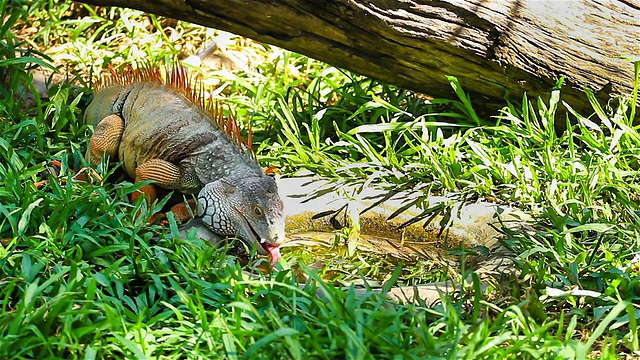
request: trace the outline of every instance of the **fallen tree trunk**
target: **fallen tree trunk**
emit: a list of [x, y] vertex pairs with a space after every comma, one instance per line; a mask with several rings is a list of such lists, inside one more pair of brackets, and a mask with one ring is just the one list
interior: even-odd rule
[[454, 96], [445, 75], [457, 76], [477, 107], [492, 111], [503, 106], [506, 90], [512, 99], [519, 100], [525, 90], [530, 97], [539, 96], [546, 98], [558, 78], [565, 76], [562, 98], [578, 110], [589, 111], [590, 107], [581, 89], [590, 88], [602, 101], [613, 95], [626, 95], [632, 92], [634, 77], [633, 64], [627, 59], [640, 56], [640, 0], [589, 0], [567, 1], [505, 0], [443, 0], [439, 1], [385, 0], [364, 1], [356, 0], [315, 1], [295, 0], [261, 1], [233, 0], [220, 1], [208, 0], [142, 0], [134, 2], [127, 0], [81, 0], [90, 4], [129, 7], [228, 31], [263, 42], [276, 45], [382, 81], [434, 96]]

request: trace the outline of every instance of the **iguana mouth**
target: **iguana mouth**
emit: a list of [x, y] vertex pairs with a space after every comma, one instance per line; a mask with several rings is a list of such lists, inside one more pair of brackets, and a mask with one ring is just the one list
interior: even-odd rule
[[[266, 239], [261, 238], [261, 237], [253, 227], [249, 221], [238, 209], [234, 207], [235, 210], [239, 213], [249, 229], [253, 235], [255, 240], [254, 243], [258, 245], [261, 253], [270, 255], [271, 259], [272, 259], [272, 263], [278, 262], [281, 256], [278, 245], [267, 244]], [[252, 243], [247, 245], [252, 246]]]

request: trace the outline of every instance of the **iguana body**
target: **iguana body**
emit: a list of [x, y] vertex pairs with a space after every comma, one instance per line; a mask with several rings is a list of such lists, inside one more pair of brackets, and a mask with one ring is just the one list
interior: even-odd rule
[[[210, 230], [220, 235], [238, 237], [263, 254], [269, 253], [276, 262], [279, 257], [278, 245], [284, 241], [284, 219], [283, 208], [274, 179], [266, 175], [251, 152], [249, 145], [239, 134], [234, 120], [226, 120], [216, 105], [206, 105], [201, 91], [194, 91], [183, 68], [175, 68], [163, 79], [157, 69], [131, 70], [106, 78], [98, 85], [94, 99], [85, 112], [85, 122], [95, 126], [87, 156], [93, 164], [99, 164], [105, 152], [112, 160], [121, 161], [128, 175], [137, 181], [154, 180], [157, 186], [189, 194], [198, 193], [198, 214]], [[153, 186], [143, 189], [152, 197], [156, 196]]]

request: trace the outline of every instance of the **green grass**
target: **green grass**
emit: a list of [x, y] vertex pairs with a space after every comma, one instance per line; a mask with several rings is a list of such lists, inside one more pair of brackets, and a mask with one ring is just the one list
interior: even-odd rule
[[[478, 276], [470, 271], [460, 275], [472, 279], [458, 295], [442, 296], [440, 305], [395, 304], [372, 291], [357, 296], [353, 287], [343, 290], [335, 284], [350, 283], [389, 267], [384, 288], [415, 281], [443, 280], [447, 273], [427, 274], [425, 264], [391, 264], [382, 257], [357, 251], [339, 253], [346, 259], [320, 271], [308, 268], [318, 257], [305, 249], [288, 250], [274, 273], [264, 275], [257, 262], [240, 259], [229, 246], [215, 247], [191, 234], [181, 239], [171, 218], [168, 229], [146, 222], [163, 204], [130, 203], [128, 197], [139, 186], [119, 177], [117, 167], [100, 166], [98, 171], [106, 181], [75, 182], [70, 171], [86, 165], [83, 155], [90, 129], [81, 124], [82, 111], [90, 99], [90, 82], [106, 67], [142, 61], [159, 64], [186, 58], [196, 52], [215, 32], [183, 22], [174, 23], [127, 9], [94, 8], [69, 2], [0, 2], [0, 62], [0, 297], [0, 358], [312, 358], [583, 359], [587, 357], [611, 359], [639, 355], [640, 282], [638, 198], [639, 128], [635, 125], [638, 79], [633, 97], [614, 99], [602, 106], [587, 92], [594, 114], [569, 113], [566, 119], [556, 110], [562, 102], [556, 89], [549, 89], [549, 98], [508, 103], [493, 118], [479, 119], [457, 79], [448, 77], [459, 98], [432, 99], [335, 68], [306, 57], [234, 37], [226, 45], [227, 51], [252, 59], [250, 66], [232, 71], [200, 66], [205, 82], [224, 95], [241, 120], [251, 118], [260, 161], [266, 166], [278, 166], [287, 177], [310, 171], [333, 181], [331, 186], [375, 184], [380, 187], [411, 189], [428, 194], [454, 194], [461, 203], [485, 199], [520, 207], [535, 218], [534, 225], [517, 231], [504, 229], [504, 244], [516, 252], [517, 274], [482, 281], [491, 286], [482, 292]], [[29, 69], [53, 66], [77, 82], [54, 87], [46, 97], [25, 101], [25, 91], [33, 91]], [[62, 162], [61, 178], [36, 189], [52, 158]], [[552, 123], [567, 122], [567, 130], [557, 134]], [[322, 278], [329, 272], [340, 275], [329, 282]], [[301, 272], [308, 281], [298, 287]], [[447, 211], [447, 205], [431, 211]], [[316, 298], [319, 289], [326, 297]]]

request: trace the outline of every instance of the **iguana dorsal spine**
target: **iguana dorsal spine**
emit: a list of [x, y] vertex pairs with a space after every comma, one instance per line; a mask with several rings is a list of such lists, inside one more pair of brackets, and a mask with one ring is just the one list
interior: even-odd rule
[[202, 82], [191, 75], [185, 67], [181, 65], [165, 66], [164, 77], [162, 71], [158, 66], [145, 65], [135, 68], [129, 65], [119, 70], [110, 69], [109, 74], [102, 77], [94, 84], [93, 88], [96, 93], [103, 89], [115, 86], [127, 87], [135, 84], [148, 83], [162, 85], [172, 88], [181, 94], [192, 104], [209, 114], [212, 121], [240, 148], [249, 156], [256, 158], [252, 149], [252, 142], [253, 138], [251, 122], [247, 121], [247, 139], [242, 136], [234, 114], [229, 110], [226, 117], [221, 103], [211, 95], [207, 96]]

